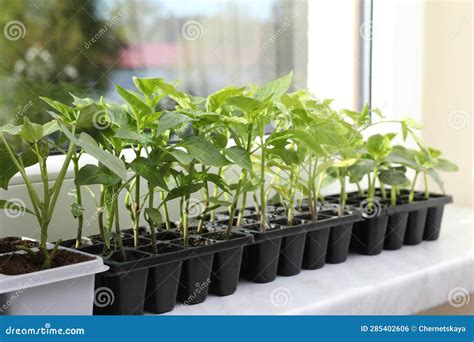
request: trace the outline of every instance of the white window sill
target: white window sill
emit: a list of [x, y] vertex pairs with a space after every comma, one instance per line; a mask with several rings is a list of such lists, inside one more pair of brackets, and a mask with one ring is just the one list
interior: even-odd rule
[[291, 277], [278, 277], [274, 282], [266, 284], [257, 284], [241, 281], [236, 294], [226, 297], [209, 296], [206, 302], [191, 306], [178, 305], [170, 314], [175, 315], [336, 315], [389, 315], [414, 314], [449, 301], [447, 296], [454, 288], [461, 288], [470, 293], [474, 293], [474, 284], [473, 269], [474, 265], [472, 232], [473, 216], [472, 209], [448, 206], [445, 211], [444, 223], [439, 241], [425, 242], [417, 246], [405, 246], [399, 251], [384, 251], [377, 256], [350, 255], [346, 263], [335, 265], [326, 265], [321, 270], [303, 271], [298, 275]]

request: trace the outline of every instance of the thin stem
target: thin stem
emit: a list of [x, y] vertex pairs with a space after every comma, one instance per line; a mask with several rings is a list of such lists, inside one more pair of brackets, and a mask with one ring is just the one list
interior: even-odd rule
[[[184, 243], [186, 247], [188, 244], [189, 234], [188, 229], [189, 209], [189, 200], [191, 195], [189, 192], [185, 197], [184, 205], [183, 222], [183, 233]], [[193, 180], [194, 172], [194, 163], [191, 163], [190, 166], [188, 174], [189, 176], [189, 180], [188, 185], [191, 185]]]
[[[153, 221], [150, 217], [148, 217], [148, 221], [150, 229], [152, 244], [152, 250], [154, 254], [157, 254], [157, 247], [156, 234], [155, 225]], [[149, 183], [148, 184], [148, 193], [149, 191], [148, 205], [149, 209], [154, 207], [154, 186]]]
[[11, 149], [3, 135], [0, 136], [10, 158], [15, 166], [22, 177], [25, 183], [36, 217], [40, 225], [42, 220], [41, 213], [39, 209], [41, 202], [38, 195], [24, 169], [22, 165], [20, 165], [14, 153]]
[[309, 161], [308, 180], [307, 179], [308, 197], [308, 202], [311, 213], [312, 221], [315, 222], [316, 220], [316, 213], [313, 200], [313, 188], [314, 180], [312, 170], [312, 159], [310, 156]]
[[135, 200], [133, 204], [134, 219], [133, 226], [134, 246], [138, 247], [139, 243], [139, 239], [138, 228], [139, 224], [140, 208], [140, 176], [137, 175], [135, 178]]
[[98, 215], [98, 221], [100, 236], [102, 240], [105, 240], [104, 229], [104, 223], [103, 219], [104, 215], [104, 210], [105, 192], [105, 188], [102, 184], [100, 187], [99, 212]]
[[266, 209], [265, 186], [265, 162], [266, 152], [265, 154], [266, 149], [264, 143], [264, 128], [260, 126], [260, 132], [261, 154], [261, 171], [260, 169], [261, 174], [260, 198], [260, 211], [261, 231], [265, 231], [266, 227]]
[[164, 192], [160, 192], [161, 200], [163, 202], [162, 205], [165, 218], [165, 224], [166, 230], [170, 230], [171, 229], [171, 225], [168, 208], [167, 203], [165, 200], [165, 194]]
[[[208, 183], [209, 182], [205, 181], [204, 191], [203, 208], [203, 213], [200, 217], [198, 222], [197, 233], [202, 233], [204, 225], [205, 216], [204, 214], [207, 210], [209, 206], [209, 188]], [[207, 173], [207, 168], [203, 165], [201, 165], [201, 170], [203, 174]]]
[[341, 168], [340, 172], [341, 172], [339, 179], [340, 180], [341, 190], [340, 195], [339, 212], [339, 216], [342, 216], [344, 212], [346, 201], [346, 181], [345, 177], [346, 175], [345, 168]]
[[396, 186], [392, 186], [391, 189], [391, 193], [390, 191], [391, 197], [391, 206], [395, 206], [396, 205], [397, 193], [397, 188]]
[[63, 182], [67, 172], [70, 162], [71, 161], [73, 152], [76, 148], [74, 144], [70, 143], [69, 145], [68, 152], [64, 161], [61, 169], [52, 188], [52, 192], [53, 194], [52, 198], [50, 202], [50, 207], [48, 215], [51, 218], [57, 202]]
[[[81, 211], [81, 215], [77, 217], [77, 231], [75, 247], [78, 248], [81, 246], [82, 233], [83, 227], [83, 216]], [[73, 162], [74, 172], [75, 177], [77, 176], [79, 169], [79, 158], [77, 154], [76, 150], [74, 150], [72, 161]], [[76, 201], [77, 203], [80, 208], [82, 207], [82, 201], [81, 188], [79, 185], [75, 185], [76, 193]]]
[[379, 179], [380, 188], [382, 196], [382, 197], [384, 200], [387, 199], [387, 195], [385, 187], [385, 184]]
[[378, 167], [376, 166], [373, 171], [373, 179], [370, 184], [368, 191], [368, 197], [367, 195], [368, 203], [368, 209], [372, 209], [374, 200], [375, 192], [376, 181], [378, 172]]
[[45, 259], [43, 263], [41, 268], [44, 269], [48, 269], [51, 267], [51, 263], [54, 258], [56, 255], [59, 249], [60, 244], [62, 241], [60, 238], [54, 245], [53, 249], [48, 254], [47, 249], [43, 250], [43, 252], [45, 255]]
[[320, 196], [320, 192], [322, 187], [322, 185], [324, 178], [324, 174], [321, 172], [319, 176], [315, 192], [315, 216], [317, 221], [318, 216], [318, 212], [317, 201]]
[[116, 240], [122, 255], [124, 261], [126, 261], [126, 255], [121, 235], [119, 217], [119, 212], [117, 204], [117, 199], [114, 199], [114, 205], [113, 209], [115, 217], [115, 230]]
[[416, 171], [415, 174], [411, 187], [409, 195], [409, 203], [413, 202], [414, 198], [414, 195], [416, 183], [417, 178], [419, 174], [419, 171]]
[[[210, 214], [210, 221], [211, 223], [215, 223], [216, 219], [216, 209], [213, 209]], [[216, 186], [214, 186], [213, 192], [213, 196], [214, 198], [218, 198], [218, 187]], [[222, 177], [223, 169], [221, 166], [218, 170], [218, 174], [221, 178]]]

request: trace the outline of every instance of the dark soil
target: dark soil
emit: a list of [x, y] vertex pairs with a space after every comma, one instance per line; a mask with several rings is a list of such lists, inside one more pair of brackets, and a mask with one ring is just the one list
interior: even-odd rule
[[[122, 242], [124, 247], [135, 247], [133, 238], [125, 238], [127, 239], [123, 239]], [[139, 237], [138, 241], [138, 245], [140, 246], [149, 244], [151, 241], [150, 239], [144, 238]]]
[[298, 219], [293, 219], [291, 223], [291, 225], [288, 225], [288, 222], [286, 218], [284, 218], [280, 219], [274, 220], [269, 223], [273, 224], [277, 224], [282, 226], [294, 226], [301, 225], [302, 223], [302, 221]]
[[145, 254], [138, 251], [132, 250], [126, 250], [125, 252], [126, 260], [124, 260], [123, 256], [121, 251], [117, 251], [112, 254], [109, 259], [110, 260], [117, 262], [127, 262], [131, 261], [138, 260], [148, 257], [149, 256]]
[[[159, 243], [161, 244], [157, 244], [157, 253], [155, 254], [165, 254], [183, 250], [183, 247], [172, 245], [165, 243]], [[146, 246], [142, 247], [139, 250], [149, 253], [153, 254], [153, 249], [151, 245]]]
[[235, 234], [233, 232], [229, 239], [227, 239], [227, 232], [225, 231], [221, 231], [219, 232], [214, 232], [207, 234], [206, 235], [207, 238], [212, 239], [218, 241], [224, 241], [231, 240], [236, 238], [241, 237], [241, 235]]
[[281, 227], [282, 226], [273, 224], [269, 225], [267, 223], [267, 226], [265, 230], [261, 230], [261, 227], [259, 223], [257, 224], [255, 224], [244, 227], [246, 229], [253, 231], [261, 232], [270, 231], [277, 229], [281, 229]]
[[[252, 215], [252, 218], [247, 218], [247, 217], [242, 219], [241, 224], [240, 226], [244, 226], [256, 223], [257, 215]], [[220, 224], [226, 226], [227, 226], [229, 221], [228, 219], [226, 220], [221, 220], [216, 223]], [[237, 224], [238, 218], [234, 218], [232, 226], [234, 226], [234, 228]], [[256, 219], [253, 219], [254, 218]]]
[[[45, 258], [42, 252], [36, 252], [34, 256], [26, 253], [17, 253], [8, 255], [0, 256], [0, 273], [7, 275], [18, 275], [41, 271]], [[63, 250], [59, 250], [51, 263], [51, 268], [55, 268], [59, 267], [93, 260], [93, 258], [85, 255]]]
[[13, 252], [19, 250], [19, 247], [23, 247], [30, 248], [36, 247], [39, 245], [36, 241], [24, 240], [20, 239], [22, 238], [14, 237], [7, 237], [0, 239], [0, 253], [8, 253]]
[[[295, 215], [295, 218], [307, 221], [312, 221], [312, 215], [310, 214], [297, 214], [299, 215]], [[325, 220], [332, 218], [332, 216], [322, 214], [318, 212], [317, 218], [317, 222]]]
[[[164, 232], [160, 232], [156, 234], [157, 241], [158, 240], [163, 241], [167, 241], [177, 239], [180, 237], [179, 233], [170, 231], [166, 231]], [[151, 238], [151, 236], [146, 236], [149, 238]]]
[[[143, 227], [139, 226], [141, 227], [138, 227], [138, 234], [139, 236], [143, 236], [149, 233], [149, 230], [147, 228]], [[133, 236], [134, 232], [133, 228], [129, 228], [131, 229], [126, 229], [122, 231], [122, 233], [129, 234]]]
[[86, 246], [84, 245], [77, 249], [86, 253], [97, 255], [102, 255], [104, 250], [104, 246], [101, 244], [97, 245], [90, 245]]
[[[212, 241], [209, 240], [204, 238], [197, 238], [191, 237], [188, 239], [188, 243], [187, 247], [198, 247], [207, 246], [212, 244]], [[184, 244], [184, 240], [182, 239], [180, 239], [172, 242], [175, 244], [177, 244], [181, 246], [185, 246]]]

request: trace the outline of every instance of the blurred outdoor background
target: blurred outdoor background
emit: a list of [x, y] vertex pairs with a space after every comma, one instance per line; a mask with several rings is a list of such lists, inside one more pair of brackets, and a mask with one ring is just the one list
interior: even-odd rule
[[363, 86], [369, 86], [372, 106], [381, 109], [386, 117], [396, 119], [411, 114], [424, 125], [423, 140], [428, 144], [443, 151], [445, 157], [461, 166], [458, 173], [444, 175], [447, 192], [453, 194], [458, 204], [473, 205], [472, 100], [474, 96], [472, 84], [473, 6], [470, 0], [373, 0], [371, 14], [361, 23], [361, 0], [142, 0], [0, 0], [0, 125], [13, 124], [24, 115], [36, 122], [48, 120], [47, 107], [38, 98], [39, 94], [66, 102], [70, 100], [68, 93], [96, 98], [102, 94], [112, 100], [117, 99], [114, 89], [114, 82], [132, 89], [132, 76], [162, 77], [169, 81], [180, 80], [182, 90], [204, 96], [229, 84], [244, 85], [249, 82], [261, 84], [291, 71], [295, 74], [294, 88], [308, 87], [318, 98], [332, 98], [336, 108], [356, 109], [360, 88], [361, 44], [370, 43], [371, 64], [364, 70]]

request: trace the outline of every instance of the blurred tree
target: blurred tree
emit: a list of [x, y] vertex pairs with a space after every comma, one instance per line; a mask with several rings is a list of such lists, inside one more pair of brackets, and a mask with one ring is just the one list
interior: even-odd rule
[[26, 115], [33, 122], [43, 122], [48, 119], [47, 108], [37, 96], [47, 96], [63, 101], [70, 101], [69, 91], [81, 96], [93, 96], [94, 93], [105, 89], [108, 83], [104, 74], [115, 62], [120, 50], [120, 44], [116, 44], [112, 27], [118, 20], [120, 11], [110, 18], [101, 18], [97, 10], [97, 0], [0, 0], [0, 124], [13, 124], [22, 122], [21, 116]]

